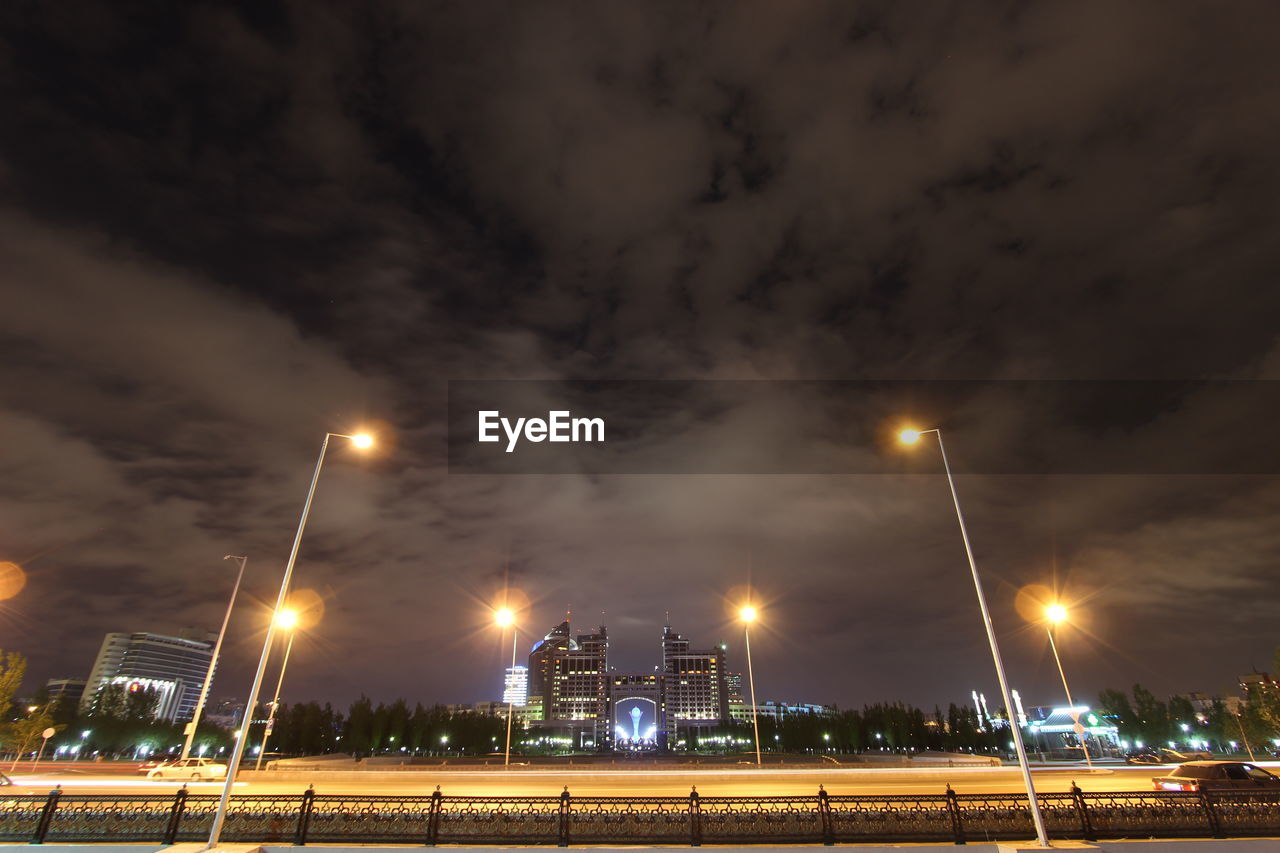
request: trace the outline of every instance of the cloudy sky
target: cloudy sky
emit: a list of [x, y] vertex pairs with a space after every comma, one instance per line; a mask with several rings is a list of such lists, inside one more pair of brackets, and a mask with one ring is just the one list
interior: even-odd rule
[[[370, 425], [380, 440], [372, 454], [332, 446], [295, 577], [322, 598], [324, 612], [294, 652], [285, 699], [471, 701], [498, 697], [503, 646], [484, 609], [507, 582], [527, 596], [526, 629], [542, 633], [568, 610], [583, 629], [605, 618], [617, 667], [652, 667], [664, 614], [696, 642], [725, 641], [741, 666], [726, 595], [751, 583], [766, 608], [754, 651], [761, 698], [858, 704], [900, 699], [931, 707], [997, 689], [946, 485], [933, 462], [897, 461], [881, 474], [847, 461], [897, 453], [876, 439], [890, 412], [841, 393], [706, 401], [662, 409], [639, 421], [676, 456], [654, 472], [475, 473], [447, 457], [450, 380], [977, 380], [925, 414], [943, 428], [1012, 679], [1030, 705], [1061, 700], [1042, 630], [1015, 606], [1024, 585], [1055, 586], [1079, 607], [1060, 644], [1077, 693], [1141, 682], [1160, 692], [1228, 692], [1238, 673], [1270, 668], [1277, 632], [1280, 485], [1273, 441], [1279, 374], [1280, 74], [1273, 55], [1280, 10], [1273, 2], [999, 3], [282, 3], [235, 4], [10, 3], [0, 14], [0, 354], [0, 558], [23, 566], [28, 584], [4, 606], [4, 646], [29, 655], [32, 679], [86, 676], [104, 632], [217, 627], [234, 574], [223, 554], [249, 555], [248, 599], [235, 617], [216, 694], [243, 697], [322, 436]], [[1203, 380], [1153, 411], [1118, 405], [1114, 395], [1030, 430], [1017, 394], [993, 393], [987, 380]], [[790, 446], [804, 450], [805, 465], [734, 466]], [[1062, 447], [1080, 467], [1034, 464]], [[714, 473], [682, 473], [715, 453]]]

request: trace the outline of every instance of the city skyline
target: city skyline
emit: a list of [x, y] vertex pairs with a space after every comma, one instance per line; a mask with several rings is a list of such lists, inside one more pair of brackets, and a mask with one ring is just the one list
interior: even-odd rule
[[[969, 690], [954, 695], [928, 694], [916, 699], [906, 699], [901, 696], [858, 696], [846, 701], [830, 698], [819, 683], [810, 685], [785, 680], [781, 682], [793, 686], [780, 690], [772, 689], [772, 682], [763, 686], [757, 703], [761, 709], [771, 705], [832, 706], [846, 710], [879, 703], [903, 702], [923, 708], [952, 704], [967, 705], [979, 713], [997, 713], [1003, 707], [993, 682], [973, 685]], [[77, 675], [49, 675], [29, 671], [25, 684], [28, 693], [62, 682], [85, 685], [84, 693], [73, 703], [85, 708], [91, 707], [94, 691], [107, 682], [95, 682], [93, 677], [109, 645], [128, 640], [210, 646], [212, 641], [193, 643], [193, 637], [207, 633], [189, 626], [171, 636], [156, 632], [118, 632], [106, 635], [89, 676], [82, 678]], [[370, 695], [368, 690], [358, 694], [379, 701], [396, 697], [433, 705], [503, 705], [507, 704], [512, 666], [508, 661], [500, 661], [495, 679], [498, 687], [492, 690], [482, 685], [486, 678], [479, 679], [480, 686], [476, 692], [462, 696], [447, 686], [416, 694], [402, 685], [385, 695]], [[1236, 703], [1247, 690], [1244, 682], [1251, 679], [1272, 677], [1272, 667], [1280, 662], [1280, 648], [1271, 659], [1242, 668], [1233, 668], [1229, 662], [1222, 662], [1213, 687], [1181, 685], [1165, 693], [1156, 692], [1166, 697], [1185, 696], [1203, 702], [1216, 698]], [[671, 616], [668, 610], [663, 616], [661, 630], [638, 648], [629, 643], [608, 643], [610, 659], [603, 674], [645, 673], [654, 653], [666, 655], [666, 639], [671, 633]], [[728, 680], [725, 688], [742, 703], [745, 699], [745, 663], [732, 664], [733, 642], [721, 639], [708, 644], [724, 655], [723, 673]], [[1024, 685], [1012, 684], [1015, 694], [1026, 707], [1066, 706], [1060, 682], [1052, 682], [1041, 693], [1029, 693]], [[543, 638], [526, 633], [528, 641], [520, 648], [515, 669], [521, 674], [520, 687], [511, 696], [535, 697], [529, 686], [529, 659], [542, 643]], [[1092, 688], [1082, 679], [1075, 695], [1076, 703], [1096, 707], [1099, 691], [1118, 687], [1124, 691], [1139, 681], [1113, 680]], [[161, 716], [181, 716], [166, 690], [172, 692], [170, 685], [146, 682], [159, 692]], [[289, 701], [333, 701], [340, 705], [354, 700], [355, 696], [302, 695], [291, 690]], [[212, 691], [223, 701], [237, 695], [237, 685], [215, 678]], [[189, 706], [199, 686], [198, 679], [179, 686]], [[140, 680], [132, 668], [128, 678], [115, 678], [121, 684]], [[268, 663], [272, 672], [279, 666], [278, 649]], [[744, 712], [751, 707], [748, 700], [745, 705], [736, 706], [734, 716]], [[606, 628], [595, 622], [590, 627], [592, 634]], [[663, 663], [652, 665], [653, 672], [662, 671]], [[677, 632], [673, 636], [690, 644]], [[517, 708], [524, 708], [524, 703], [515, 701]], [[653, 647], [647, 653], [643, 648], [646, 644]], [[559, 627], [568, 625], [567, 618]]]
[[[529, 597], [518, 628], [551, 623], [566, 608], [605, 608], [620, 667], [638, 668], [665, 619], [737, 654], [736, 591], [756, 590], [764, 613], [750, 635], [756, 680], [766, 695], [848, 705], [1000, 693], [937, 445], [896, 446], [894, 429], [942, 430], [1009, 680], [1029, 702], [1062, 689], [1041, 617], [1020, 606], [1020, 591], [1048, 586], [1073, 608], [1055, 640], [1075, 693], [1140, 682], [1160, 694], [1226, 690], [1239, 672], [1272, 669], [1280, 582], [1280, 483], [1276, 444], [1280, 246], [1275, 240], [1280, 115], [1272, 41], [1280, 6], [1226, 15], [1195, 3], [930, 7], [822, 2], [489, 10], [413, 3], [178, 5], [127, 16], [110, 4], [74, 1], [0, 11], [6, 118], [0, 144], [1, 435], [1, 645], [29, 656], [31, 678], [84, 677], [104, 634], [217, 628], [236, 575], [228, 554], [248, 555], [243, 594], [227, 629], [216, 693], [247, 696], [284, 567], [298, 542], [294, 592], [311, 591], [316, 617], [297, 634], [284, 693], [340, 701], [421, 691], [455, 700], [490, 700], [512, 649], [488, 610], [508, 586]], [[526, 419], [519, 443], [470, 441], [486, 411], [513, 417], [601, 419], [588, 444], [542, 442]], [[364, 432], [372, 443], [331, 445], [303, 538], [297, 526], [322, 440]], [[460, 441], [510, 467], [489, 473], [455, 452]], [[895, 395], [871, 397], [860, 383], [892, 383]], [[1070, 387], [1071, 401], [1045, 400], [1045, 387]]]

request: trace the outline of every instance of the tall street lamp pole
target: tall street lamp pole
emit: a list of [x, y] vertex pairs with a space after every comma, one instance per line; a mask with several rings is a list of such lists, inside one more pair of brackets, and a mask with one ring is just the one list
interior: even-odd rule
[[[507, 608], [502, 608], [496, 614], [496, 621], [499, 626], [504, 627], [510, 626], [512, 630], [512, 656], [511, 673], [515, 670], [516, 663], [518, 630], [516, 626], [514, 612]], [[504, 762], [504, 767], [509, 767], [510, 761], [510, 748], [513, 722], [514, 692], [510, 686], [506, 684], [504, 678], [504, 688], [508, 693], [508, 708]]]
[[255, 766], [255, 771], [261, 769], [267, 747], [267, 743], [272, 731], [276, 714], [279, 707], [283, 681], [291, 653], [299, 617], [294, 610], [283, 610], [276, 617], [280, 627], [288, 631], [289, 635], [273, 700], [270, 706], [270, 710], [259, 749]]
[[748, 666], [749, 686], [752, 708], [753, 734], [757, 765], [761, 765], [762, 761], [758, 722], [758, 711], [754, 686], [754, 680], [749, 638], [749, 626], [757, 617], [758, 613], [754, 606], [747, 605], [741, 608], [739, 615], [744, 624], [744, 642], [747, 662]]
[[1243, 726], [1240, 713], [1236, 712], [1234, 715], [1244, 743], [1248, 752], [1251, 761], [1256, 761], [1251, 745]]
[[237, 595], [244, 575], [247, 557], [228, 555], [222, 559], [233, 559], [239, 561], [239, 570], [224, 617], [199, 696], [180, 756], [181, 760], [188, 758], [192, 748], [198, 724], [201, 717], [219, 658], [220, 652]]
[[940, 429], [934, 428], [925, 430], [903, 430], [898, 437], [905, 444], [916, 444], [922, 435], [931, 433], [936, 436], [974, 585], [998, 678], [1004, 704], [1008, 714], [1013, 742], [1029, 800], [1029, 806], [1039, 845], [1048, 848], [1048, 838], [1033, 782], [999, 648], [968, 535], [954, 482], [945, 451]]
[[1065, 621], [1068, 615], [1067, 607], [1056, 603], [1046, 607], [1047, 632], [1051, 649], [1058, 667], [1069, 707], [1069, 711], [1087, 763], [1089, 767], [1093, 767], [1091, 758], [1086, 740], [1085, 730], [1080, 721], [1080, 714], [1075, 708], [1063, 666], [1056, 645], [1054, 634], [1055, 626]]
[[[213, 819], [208, 842], [202, 850], [214, 850], [218, 845], [236, 775], [248, 740], [248, 728], [256, 706], [272, 643], [275, 637], [276, 624], [274, 617], [268, 625], [261, 655], [246, 705], [241, 730], [235, 741], [232, 755], [228, 763], [223, 792]], [[372, 446], [374, 440], [367, 434], [350, 435], [326, 433], [319, 453], [289, 557], [282, 580], [273, 614], [279, 614], [284, 608], [301, 541], [330, 439], [334, 437], [348, 438], [357, 448], [366, 449]]]

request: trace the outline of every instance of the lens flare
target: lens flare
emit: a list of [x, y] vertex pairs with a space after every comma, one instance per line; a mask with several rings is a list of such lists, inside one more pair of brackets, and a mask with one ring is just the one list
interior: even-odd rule
[[26, 573], [20, 566], [13, 562], [0, 562], [0, 600], [5, 600], [15, 597], [26, 586]]

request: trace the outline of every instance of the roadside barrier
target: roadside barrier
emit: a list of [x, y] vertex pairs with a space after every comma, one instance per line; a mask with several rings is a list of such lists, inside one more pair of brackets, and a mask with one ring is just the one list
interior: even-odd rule
[[[402, 796], [322, 795], [309, 788], [300, 795], [233, 795], [222, 835], [223, 842], [272, 843], [446, 844], [603, 845], [802, 844], [1005, 841], [1035, 837], [1025, 794], [956, 794], [949, 786], [939, 795], [833, 795], [820, 788], [814, 796], [717, 797], [700, 795], [695, 788], [687, 797], [572, 797], [567, 788], [558, 796], [517, 797], [430, 795]], [[1073, 784], [1071, 792], [1037, 795], [1051, 839], [1257, 837], [1280, 835], [1280, 793], [1258, 791], [1085, 793]], [[189, 793], [184, 786], [173, 796], [67, 794], [57, 787], [47, 795], [19, 795], [0, 800], [0, 841], [38, 843], [180, 843], [206, 839], [219, 796]]]

